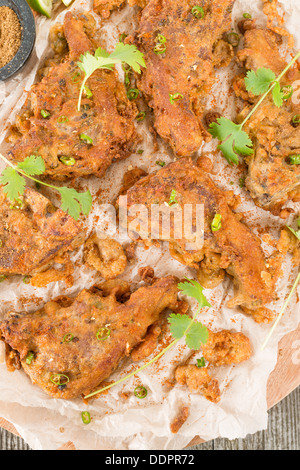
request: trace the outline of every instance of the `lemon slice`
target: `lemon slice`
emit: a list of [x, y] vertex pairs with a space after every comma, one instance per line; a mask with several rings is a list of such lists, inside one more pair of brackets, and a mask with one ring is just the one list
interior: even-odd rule
[[51, 16], [52, 10], [52, 0], [27, 0], [28, 4], [37, 12], [40, 13], [48, 18], [52, 17]]

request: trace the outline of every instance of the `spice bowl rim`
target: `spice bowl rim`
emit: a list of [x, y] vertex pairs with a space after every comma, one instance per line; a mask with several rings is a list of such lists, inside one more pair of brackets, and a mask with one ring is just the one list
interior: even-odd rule
[[35, 43], [36, 35], [36, 29], [34, 16], [26, 0], [0, 0], [0, 6], [6, 6], [12, 9], [16, 14], [19, 20], [22, 30], [21, 43], [17, 52], [11, 61], [0, 69], [0, 83], [10, 78], [23, 68], [23, 67], [31, 55]]

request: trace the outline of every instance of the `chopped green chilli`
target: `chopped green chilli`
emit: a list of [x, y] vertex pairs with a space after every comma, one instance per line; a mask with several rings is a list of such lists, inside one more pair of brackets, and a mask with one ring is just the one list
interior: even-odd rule
[[251, 14], [247, 13], [244, 13], [243, 16], [245, 19], [251, 19], [252, 18]]
[[111, 330], [109, 328], [105, 327], [102, 327], [96, 334], [96, 336], [99, 341], [103, 341], [108, 339], [111, 334]]
[[73, 157], [65, 156], [63, 156], [58, 159], [65, 165], [69, 166], [73, 166], [76, 162], [75, 158]]
[[240, 37], [238, 33], [234, 32], [231, 32], [227, 34], [226, 38], [228, 43], [232, 45], [233, 47], [237, 47], [239, 45], [240, 41]]
[[90, 99], [93, 95], [92, 91], [90, 89], [86, 84], [84, 87], [84, 90], [87, 98]]
[[57, 374], [53, 374], [50, 378], [50, 381], [54, 384], [58, 386], [65, 385], [69, 382], [69, 378], [68, 376], [64, 374], [56, 373]]
[[143, 399], [147, 396], [148, 392], [146, 388], [143, 386], [137, 386], [134, 390], [134, 394], [137, 398], [142, 399]]
[[158, 55], [163, 54], [166, 52], [166, 45], [163, 43], [157, 43], [154, 48], [154, 53]]
[[134, 88], [127, 90], [127, 96], [130, 101], [136, 100], [139, 95], [139, 90], [137, 89], [132, 89]]
[[69, 122], [69, 118], [67, 116], [61, 115], [63, 116], [60, 116], [57, 120], [58, 123], [62, 123]]
[[0, 275], [0, 282], [2, 282], [8, 277], [6, 275]]
[[163, 161], [156, 161], [156, 164], [162, 167], [163, 167], [167, 164]]
[[93, 139], [87, 135], [82, 133], [80, 135], [80, 139], [85, 142], [92, 145], [93, 143]]
[[161, 35], [163, 34], [158, 34], [156, 38], [156, 42], [159, 43], [163, 44], [166, 43], [166, 39], [165, 36]]
[[213, 232], [220, 230], [221, 226], [221, 218], [222, 218], [221, 214], [217, 214], [219, 213], [215, 214], [214, 218], [211, 225], [211, 228]]
[[136, 120], [139, 121], [139, 122], [144, 120], [146, 116], [146, 113], [144, 112], [139, 112], [137, 116], [136, 115]]
[[204, 367], [205, 367], [206, 363], [205, 365], [205, 360], [203, 356], [202, 358], [198, 359], [197, 360], [197, 367], [201, 368]]
[[182, 99], [183, 97], [184, 96], [180, 93], [175, 93], [173, 94], [169, 94], [170, 103], [173, 104], [178, 101]]
[[290, 85], [286, 85], [281, 88], [282, 96], [283, 100], [287, 100], [292, 97], [294, 91], [292, 86]]
[[23, 278], [23, 283], [26, 284], [30, 284], [30, 281], [31, 279], [29, 275], [25, 275]]
[[300, 123], [300, 115], [298, 114], [296, 115], [294, 115], [292, 119], [292, 125], [294, 125], [294, 127], [298, 126]]
[[64, 343], [68, 343], [72, 341], [74, 339], [74, 335], [71, 333], [67, 333], [69, 334], [64, 335], [63, 340], [62, 342]]

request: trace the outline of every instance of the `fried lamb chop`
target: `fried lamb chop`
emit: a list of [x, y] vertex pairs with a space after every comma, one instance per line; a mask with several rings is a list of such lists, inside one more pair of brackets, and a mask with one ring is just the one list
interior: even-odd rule
[[81, 226], [70, 216], [56, 207], [45, 197], [31, 188], [27, 187], [23, 196], [13, 203], [9, 200], [1, 188], [0, 191], [0, 276], [8, 276], [16, 274], [29, 275], [36, 275], [47, 270], [58, 258], [62, 258], [69, 251], [81, 245], [84, 241], [85, 233]]
[[137, 46], [144, 54], [147, 67], [143, 72], [142, 77], [138, 82], [138, 87], [144, 94], [154, 113], [154, 126], [157, 132], [171, 147], [177, 156], [190, 156], [199, 149], [204, 137], [209, 139], [209, 135], [205, 130], [202, 123], [202, 119], [206, 101], [215, 79], [215, 67], [227, 65], [233, 54], [232, 47], [222, 39], [222, 35], [231, 28], [231, 12], [235, 0], [215, 0], [208, 2], [198, 2], [197, 6], [190, 0], [149, 0], [142, 12], [134, 41]]
[[[9, 313], [0, 325], [1, 336], [11, 349], [8, 355], [10, 364], [21, 365], [32, 381], [53, 397], [58, 398], [70, 399], [86, 395], [95, 390], [103, 380], [107, 379], [117, 367], [123, 358], [130, 355], [131, 350], [140, 343], [146, 335], [148, 327], [158, 320], [160, 314], [167, 308], [175, 308], [177, 304], [177, 279], [171, 276], [156, 280], [151, 286], [139, 288], [128, 297], [130, 290], [124, 283], [109, 292], [95, 286], [89, 290], [83, 290], [74, 299], [66, 297], [46, 303], [42, 309], [34, 313]], [[128, 300], [122, 303], [121, 299], [126, 293]]]
[[[298, 120], [300, 115], [300, 104], [296, 94], [291, 98], [285, 101], [282, 107], [275, 106], [271, 95], [266, 99], [249, 120], [246, 124], [244, 129], [248, 133], [254, 144], [254, 154], [245, 158], [248, 166], [248, 173], [245, 183], [256, 205], [275, 214], [279, 215], [284, 204], [290, 199], [300, 201], [300, 166], [292, 163], [291, 157], [300, 154], [300, 128]], [[286, 68], [287, 62], [281, 57], [279, 47], [281, 40], [280, 36], [267, 29], [256, 28], [254, 21], [248, 20], [244, 38], [244, 48], [238, 52], [239, 62], [248, 70], [256, 71], [260, 68], [264, 67], [272, 70], [277, 77]], [[237, 95], [247, 101], [247, 105], [240, 115], [241, 119], [247, 115], [251, 109], [252, 104], [258, 99], [246, 91], [244, 81], [245, 73], [235, 79], [234, 88]], [[293, 85], [300, 77], [298, 68], [293, 68], [281, 79], [281, 86]]]
[[[157, 172], [139, 180], [127, 193], [126, 197], [120, 196], [118, 202], [121, 225], [124, 214], [127, 210], [129, 236], [136, 240], [141, 239], [147, 244], [154, 240], [168, 240], [171, 255], [180, 262], [195, 269], [200, 283], [205, 287], [214, 287], [224, 280], [225, 271], [232, 276], [235, 288], [235, 295], [228, 303], [229, 307], [240, 306], [247, 314], [251, 314], [256, 322], [270, 322], [273, 318], [273, 313], [264, 306], [272, 301], [280, 264], [282, 260], [280, 256], [266, 260], [258, 238], [239, 218], [231, 209], [231, 199], [230, 192], [219, 189], [205, 172], [192, 163], [191, 159], [183, 158], [168, 165]], [[181, 219], [170, 215], [170, 219], [156, 217], [160, 210], [162, 215], [171, 203], [177, 202], [184, 215], [191, 205], [193, 209], [193, 225], [190, 231], [182, 227], [185, 216]], [[201, 231], [197, 226], [195, 215], [197, 207], [204, 208], [204, 220], [203, 224], [204, 236], [203, 245], [197, 242], [192, 232], [196, 230]], [[216, 215], [221, 216], [221, 226], [215, 231], [211, 228]], [[168, 235], [168, 224], [170, 227]]]
[[86, 95], [81, 102], [81, 110], [77, 109], [80, 88], [84, 75], [77, 64], [81, 55], [87, 52], [94, 53], [99, 45], [94, 39], [96, 33], [95, 20], [88, 14], [75, 15], [69, 12], [65, 16], [63, 26], [56, 26], [51, 36], [53, 49], [58, 53], [44, 70], [45, 77], [31, 88], [27, 102], [27, 108], [17, 122], [10, 140], [14, 144], [7, 156], [16, 163], [31, 155], [40, 155], [45, 161], [47, 175], [58, 180], [68, 177], [86, 176], [91, 174], [101, 177], [114, 160], [126, 158], [133, 151], [137, 137], [134, 121], [137, 113], [135, 105], [128, 100], [124, 85], [118, 80], [117, 71], [97, 70], [87, 82]]

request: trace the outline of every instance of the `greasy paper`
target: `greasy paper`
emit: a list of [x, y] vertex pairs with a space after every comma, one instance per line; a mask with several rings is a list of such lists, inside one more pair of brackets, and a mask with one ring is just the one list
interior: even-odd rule
[[[231, 279], [227, 279], [214, 290], [205, 289], [205, 295], [213, 306], [199, 315], [199, 320], [214, 330], [225, 328], [243, 332], [250, 338], [254, 351], [253, 358], [239, 365], [214, 368], [213, 376], [219, 380], [222, 398], [218, 404], [214, 404], [178, 385], [172, 388], [165, 386], [173, 377], [176, 366], [189, 358], [190, 352], [181, 341], [158, 361], [138, 374], [87, 405], [80, 400], [65, 401], [51, 398], [31, 382], [23, 371], [7, 372], [2, 345], [0, 351], [0, 416], [12, 422], [21, 435], [33, 449], [56, 449], [68, 441], [72, 441], [77, 449], [183, 449], [196, 434], [206, 441], [217, 437], [240, 438], [267, 427], [266, 383], [276, 363], [278, 343], [282, 336], [296, 328], [300, 320], [300, 309], [295, 295], [265, 350], [260, 349], [272, 326], [259, 324], [237, 310], [227, 308], [226, 304], [233, 294]], [[154, 150], [152, 134], [148, 130], [146, 122], [137, 124], [142, 140], [140, 146], [144, 151], [142, 155], [134, 154], [128, 159], [113, 164], [103, 179], [91, 178], [82, 181], [83, 188], [89, 188], [94, 198], [94, 206], [86, 222], [88, 235], [94, 229], [115, 236], [114, 229], [106, 204], [116, 200], [123, 175], [129, 168], [138, 167], [150, 172], [157, 170], [156, 160], [170, 161], [174, 158], [159, 139], [159, 150]], [[82, 265], [82, 248], [71, 256], [75, 264], [74, 285], [68, 289], [63, 282], [52, 283], [45, 288], [35, 288], [22, 282], [22, 278], [17, 276], [0, 284], [1, 317], [8, 311], [35, 311], [47, 301], [59, 295], [75, 295], [83, 288], [88, 288], [101, 279], [96, 272]], [[7, 145], [3, 140], [9, 126], [24, 103], [25, 93], [35, 81], [37, 71], [49, 53], [48, 34], [51, 24], [62, 19], [66, 11], [61, 6], [51, 21], [38, 16], [36, 45], [32, 57], [20, 74], [5, 83], [0, 83], [0, 149], [3, 153]], [[278, 218], [256, 207], [247, 193], [236, 184], [231, 186], [229, 181], [237, 181], [237, 169], [229, 166], [222, 156], [213, 152], [214, 172], [212, 177], [219, 187], [242, 194], [242, 203], [237, 210], [245, 214], [249, 224], [258, 236], [260, 227], [271, 226], [271, 236], [278, 237]], [[140, 282], [137, 269], [142, 266], [153, 266], [156, 277], [173, 274], [180, 278], [194, 276], [193, 272], [170, 257], [166, 243], [161, 248], [153, 246], [147, 250], [138, 247], [136, 263], [129, 265], [121, 277], [138, 286]], [[95, 15], [109, 50], [115, 45], [120, 33], [134, 31], [133, 8], [126, 7], [105, 21]], [[226, 117], [233, 117], [233, 97], [228, 92], [233, 65], [217, 73], [218, 79], [213, 90], [212, 99]], [[288, 258], [283, 267], [283, 274], [277, 285], [277, 298], [269, 307], [278, 314], [296, 276]], [[286, 0], [281, 2], [285, 12], [286, 26], [295, 37], [296, 47], [300, 47], [300, 3], [296, 0]], [[260, 0], [237, 0], [233, 12], [233, 28], [244, 12], [250, 13], [264, 25], [266, 21]], [[181, 405], [190, 406], [189, 417], [177, 434], [171, 434], [170, 425]], [[138, 401], [132, 394], [126, 401], [123, 392], [130, 392], [141, 382], [148, 390], [147, 399]], [[125, 362], [108, 380], [117, 380], [139, 366]], [[91, 10], [92, 0], [76, 0], [70, 10]], [[89, 410], [92, 417], [91, 423], [85, 426], [81, 420], [81, 411]], [[203, 145], [199, 152], [208, 154], [216, 148], [216, 141]], [[266, 254], [270, 255], [270, 247], [263, 243]], [[53, 202], [56, 196], [49, 193]], [[101, 187], [101, 197], [97, 196]], [[130, 241], [124, 237], [123, 243]], [[192, 310], [196, 306], [191, 302]]]

